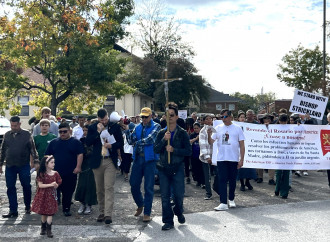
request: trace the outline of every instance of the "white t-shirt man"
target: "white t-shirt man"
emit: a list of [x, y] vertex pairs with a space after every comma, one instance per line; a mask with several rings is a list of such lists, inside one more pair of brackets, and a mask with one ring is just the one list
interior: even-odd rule
[[221, 124], [215, 127], [216, 133], [213, 133], [211, 137], [213, 140], [217, 140], [217, 161], [225, 161], [238, 162], [239, 160], [240, 152], [240, 148], [239, 141], [244, 141], [245, 137], [243, 132], [240, 126], [237, 125], [233, 123], [229, 125]]
[[78, 125], [74, 127], [72, 131], [72, 136], [77, 139], [80, 140], [83, 136], [83, 128], [79, 125]]

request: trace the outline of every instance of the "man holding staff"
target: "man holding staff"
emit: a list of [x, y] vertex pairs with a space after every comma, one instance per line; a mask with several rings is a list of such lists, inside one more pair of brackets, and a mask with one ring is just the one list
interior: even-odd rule
[[[155, 153], [160, 154], [160, 159], [156, 166], [159, 171], [160, 186], [162, 205], [162, 220], [164, 224], [161, 230], [171, 230], [174, 226], [174, 213], [178, 218], [178, 222], [182, 224], [185, 223], [185, 218], [183, 214], [183, 201], [185, 188], [184, 181], [184, 156], [190, 156], [192, 151], [190, 141], [187, 132], [179, 126], [177, 125], [178, 113], [177, 105], [174, 103], [168, 103], [168, 109], [169, 125], [158, 133], [154, 148]], [[173, 190], [174, 207], [172, 208], [170, 200], [171, 194], [171, 187]]]

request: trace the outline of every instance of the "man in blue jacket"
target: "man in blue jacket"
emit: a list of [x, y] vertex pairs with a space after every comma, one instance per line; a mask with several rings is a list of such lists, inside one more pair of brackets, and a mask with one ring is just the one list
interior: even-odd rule
[[[139, 216], [142, 212], [144, 207], [144, 214], [143, 221], [148, 222], [152, 219], [150, 218], [154, 192], [154, 181], [156, 162], [159, 156], [154, 153], [154, 145], [157, 135], [161, 128], [160, 125], [152, 120], [152, 113], [151, 108], [145, 107], [141, 109], [140, 117], [142, 118], [142, 123], [138, 124], [132, 132], [131, 134], [126, 126], [126, 136], [129, 144], [134, 146], [133, 155], [133, 164], [130, 178], [131, 192], [134, 200], [138, 208], [137, 209], [134, 215]], [[144, 200], [140, 189], [143, 176], [144, 178], [144, 189], [145, 193]]]

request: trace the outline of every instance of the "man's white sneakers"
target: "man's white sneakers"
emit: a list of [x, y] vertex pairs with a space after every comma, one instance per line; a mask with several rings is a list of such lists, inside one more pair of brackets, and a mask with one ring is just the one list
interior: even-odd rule
[[214, 210], [219, 211], [228, 210], [228, 205], [226, 204], [221, 203], [220, 205], [214, 208]]
[[235, 200], [229, 200], [229, 207], [231, 208], [235, 208], [236, 206], [235, 202], [233, 201]]
[[[214, 208], [214, 210], [219, 211], [228, 210], [228, 204], [220, 203], [220, 205]], [[235, 208], [236, 206], [235, 202], [233, 201], [235, 200], [229, 200], [229, 207], [231, 208]]]

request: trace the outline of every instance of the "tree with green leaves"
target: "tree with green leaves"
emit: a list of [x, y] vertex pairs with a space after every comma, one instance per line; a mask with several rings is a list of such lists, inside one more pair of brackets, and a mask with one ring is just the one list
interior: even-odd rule
[[272, 92], [268, 92], [268, 93], [261, 94], [257, 94], [255, 97], [256, 104], [258, 105], [258, 109], [264, 108], [267, 111], [265, 112], [270, 112], [270, 111], [269, 107], [271, 103], [275, 102], [276, 98], [276, 94]]
[[258, 105], [255, 99], [255, 97], [248, 94], [243, 94], [239, 92], [234, 92], [236, 93], [229, 95], [238, 99], [243, 100], [237, 103], [237, 109], [245, 112], [250, 109], [254, 110], [256, 113], [258, 110]]
[[[90, 103], [100, 97], [99, 102], [105, 96], [111, 94], [118, 97], [133, 90], [126, 85], [116, 81], [117, 75], [123, 72], [126, 61], [120, 57], [118, 52], [113, 49], [115, 42], [125, 36], [125, 26], [128, 22], [127, 18], [132, 15], [133, 5], [132, 0], [107, 0], [103, 1], [71, 0], [13, 0], [10, 4], [14, 17], [10, 20], [8, 16], [0, 16], [0, 90], [0, 100], [7, 103], [0, 108], [8, 108], [8, 102], [18, 95], [28, 92], [34, 97], [34, 104], [38, 106], [48, 105], [52, 110], [52, 115], [56, 114], [57, 109], [61, 104], [69, 110], [79, 107], [93, 109]], [[37, 82], [22, 75], [23, 70], [31, 69], [35, 74], [42, 76], [43, 81]]]
[[[206, 100], [209, 95], [209, 89], [210, 85], [199, 75], [197, 75], [197, 70], [194, 66], [189, 60], [182, 58], [174, 59], [168, 62], [168, 78], [182, 78], [182, 81], [176, 81], [169, 83], [169, 89], [170, 99], [177, 104], [179, 109], [185, 108], [192, 102], [196, 104], [200, 107], [201, 105], [201, 101]], [[158, 85], [154, 93], [155, 101], [156, 106], [163, 111], [164, 103], [166, 103], [164, 89], [164, 85]]]
[[276, 94], [272, 92], [265, 93], [261, 94], [257, 94], [254, 96], [252, 96], [248, 94], [243, 94], [239, 92], [234, 92], [236, 93], [229, 95], [236, 98], [237, 98], [242, 100], [237, 105], [238, 110], [241, 110], [245, 112], [250, 109], [254, 110], [257, 114], [260, 109], [265, 108], [269, 113], [269, 105], [275, 101], [276, 99]]
[[[323, 54], [320, 50], [318, 45], [314, 49], [310, 49], [304, 48], [301, 44], [295, 49], [293, 49], [287, 54], [282, 58], [282, 62], [279, 66], [279, 72], [276, 77], [282, 82], [284, 82], [287, 86], [310, 92], [322, 92], [323, 95], [327, 95], [329, 91], [329, 78], [330, 77], [326, 76], [326, 83], [323, 82]], [[329, 59], [326, 55], [326, 63], [327, 73], [329, 73], [329, 67], [328, 69]]]

